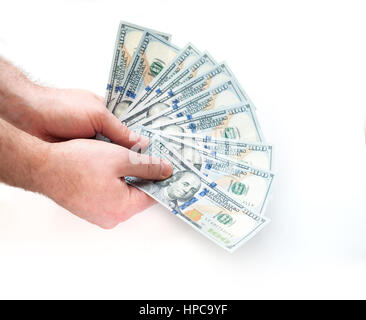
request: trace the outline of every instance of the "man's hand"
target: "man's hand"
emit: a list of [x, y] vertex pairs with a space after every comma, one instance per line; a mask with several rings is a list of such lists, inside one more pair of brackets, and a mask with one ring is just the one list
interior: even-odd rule
[[[82, 218], [105, 228], [110, 228], [154, 203], [154, 200], [141, 191], [126, 184], [123, 177], [128, 175], [151, 179], [163, 179], [172, 175], [172, 168], [170, 164], [155, 160], [129, 150], [133, 146], [144, 147], [147, 143], [147, 139], [135, 135], [106, 109], [101, 98], [87, 91], [66, 89], [67, 90], [40, 87], [31, 82], [18, 70], [0, 57], [0, 180], [10, 185], [45, 194], [59, 204]], [[94, 137], [99, 132], [117, 144], [112, 144], [100, 141], [80, 139], [65, 141], [70, 139]], [[131, 162], [132, 157], [136, 162]]]
[[90, 138], [99, 133], [107, 137], [115, 143], [129, 147], [133, 145], [135, 141], [131, 143], [128, 138], [130, 133], [124, 125], [114, 116], [108, 111], [103, 102], [103, 98], [96, 95], [88, 91], [75, 89], [61, 89], [47, 88], [35, 86], [33, 89], [29, 90], [27, 98], [28, 104], [32, 106], [33, 118], [34, 122], [26, 124], [18, 123], [18, 127], [48, 142], [62, 141], [77, 138]]
[[143, 192], [126, 184], [123, 177], [128, 175], [151, 179], [163, 179], [169, 177], [173, 171], [170, 164], [134, 152], [118, 145], [94, 140], [77, 139], [64, 142], [52, 143], [45, 142], [18, 129], [0, 119], [0, 180], [10, 185], [45, 194], [56, 202], [76, 215], [104, 228], [111, 228], [156, 202]]
[[[143, 192], [125, 183], [123, 176], [135, 176], [143, 178], [158, 180], [167, 178], [171, 175], [172, 169], [170, 164], [142, 155], [116, 145], [94, 140], [79, 140], [50, 144], [46, 165], [42, 170], [43, 182], [40, 187], [40, 191], [47, 195], [62, 206], [80, 217], [104, 228], [110, 228], [152, 205], [155, 201]], [[135, 163], [138, 158], [141, 163]], [[131, 163], [131, 158], [136, 161]]]
[[103, 102], [103, 98], [85, 90], [69, 89], [58, 89], [38, 87], [29, 93], [28, 99], [33, 107], [34, 112], [38, 114], [39, 121], [34, 122], [30, 130], [35, 135], [46, 141], [59, 141], [77, 138], [88, 138], [93, 137], [98, 133], [100, 133], [119, 145], [131, 146], [128, 140], [127, 128], [121, 124], [119, 120], [108, 111]]
[[49, 142], [62, 141], [77, 138], [90, 138], [99, 133], [107, 137], [115, 143], [128, 147], [134, 145], [136, 141], [129, 141], [130, 133], [125, 126], [121, 124], [119, 120], [108, 111], [103, 102], [103, 98], [85, 90], [69, 89], [59, 89], [43, 87], [35, 84], [29, 80], [17, 69], [8, 62], [0, 58], [0, 117], [4, 119], [18, 128], [42, 139]]

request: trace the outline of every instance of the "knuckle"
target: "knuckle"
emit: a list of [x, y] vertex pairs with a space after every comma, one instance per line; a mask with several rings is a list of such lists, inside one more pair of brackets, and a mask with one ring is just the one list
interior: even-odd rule
[[97, 107], [95, 113], [96, 111], [97, 116], [104, 121], [108, 119], [109, 116], [108, 111], [106, 108], [101, 108]]
[[160, 177], [162, 173], [162, 168], [160, 164], [158, 164], [150, 163], [149, 166], [150, 170], [149, 175], [150, 175], [154, 177]]
[[123, 213], [120, 218], [120, 222], [125, 222], [127, 219], [128, 221], [128, 217]]
[[[105, 104], [104, 103], [104, 98], [96, 94], [93, 94], [95, 99], [99, 101], [98, 102]], [[103, 106], [104, 108], [104, 105]]]
[[161, 161], [160, 160], [159, 164], [155, 165], [158, 167], [158, 171], [159, 177], [162, 177], [163, 175], [163, 166]]
[[99, 224], [99, 225], [102, 229], [109, 230], [110, 230], [116, 227], [119, 224], [116, 221], [112, 220], [107, 220], [109, 221], [104, 221]]
[[102, 224], [98, 224], [100, 225], [98, 226], [105, 230], [109, 230], [113, 229], [113, 226], [110, 225], [105, 223], [100, 223]]
[[121, 223], [127, 220], [128, 220], [129, 216], [128, 213], [129, 209], [132, 209], [130, 208], [129, 208], [125, 205], [121, 205], [121, 209], [118, 212], [118, 222]]
[[152, 164], [150, 162], [147, 166], [147, 172], [148, 176], [153, 176], [154, 173], [154, 169]]
[[126, 136], [130, 135], [132, 131], [130, 131], [130, 129], [123, 123], [120, 124], [121, 128], [122, 134]]
[[84, 93], [85, 97], [89, 97], [89, 98], [94, 100], [98, 100], [98, 102], [100, 102], [104, 103], [104, 98], [93, 92], [89, 90], [80, 90], [83, 95]]
[[140, 159], [139, 159], [137, 154], [134, 152], [130, 150], [129, 150], [126, 152], [125, 150], [121, 150], [119, 158], [120, 159], [120, 163], [126, 166], [135, 165], [139, 165], [140, 163]]

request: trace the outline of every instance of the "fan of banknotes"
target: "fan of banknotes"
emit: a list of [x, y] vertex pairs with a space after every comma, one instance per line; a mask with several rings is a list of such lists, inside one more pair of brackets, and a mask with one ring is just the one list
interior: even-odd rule
[[271, 171], [272, 146], [266, 144], [257, 119], [254, 105], [240, 85], [226, 62], [217, 63], [207, 52], [202, 52], [190, 43], [181, 48], [171, 43], [171, 36], [165, 33], [145, 28], [129, 23], [121, 22], [118, 29], [105, 100], [106, 105], [110, 111], [131, 129], [150, 138], [150, 145], [144, 152], [164, 159], [172, 163], [174, 168], [173, 175], [164, 181], [153, 181], [132, 177], [126, 177], [127, 182], [149, 194], [178, 217], [227, 250], [233, 251], [258, 232], [270, 220], [263, 215], [274, 176]]

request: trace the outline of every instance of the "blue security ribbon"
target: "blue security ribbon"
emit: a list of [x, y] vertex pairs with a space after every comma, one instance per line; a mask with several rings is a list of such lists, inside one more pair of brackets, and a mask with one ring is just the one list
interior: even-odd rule
[[136, 96], [136, 94], [131, 91], [127, 91], [126, 96], [128, 97], [135, 98]]
[[208, 193], [208, 190], [205, 188], [204, 187], [203, 191], [202, 191], [198, 194], [203, 197], [204, 196]]
[[184, 203], [180, 206], [178, 207], [182, 210], [183, 210], [189, 206], [199, 200], [195, 197], [192, 198], [192, 199]]
[[196, 132], [196, 125], [193, 123], [191, 123], [190, 122], [189, 127], [193, 133]]

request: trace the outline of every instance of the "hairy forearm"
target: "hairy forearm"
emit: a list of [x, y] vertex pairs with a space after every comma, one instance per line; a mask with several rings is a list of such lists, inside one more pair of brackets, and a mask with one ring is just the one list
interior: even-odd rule
[[0, 57], [0, 117], [17, 127], [33, 134], [33, 128], [36, 127], [36, 124], [42, 121], [41, 103], [46, 99], [47, 94], [47, 89], [33, 83], [19, 70], [9, 62]]
[[43, 169], [47, 161], [48, 147], [49, 144], [16, 128], [5, 121], [0, 119], [0, 181], [13, 186], [23, 188], [27, 190], [38, 192], [42, 192], [42, 183], [44, 176]]

